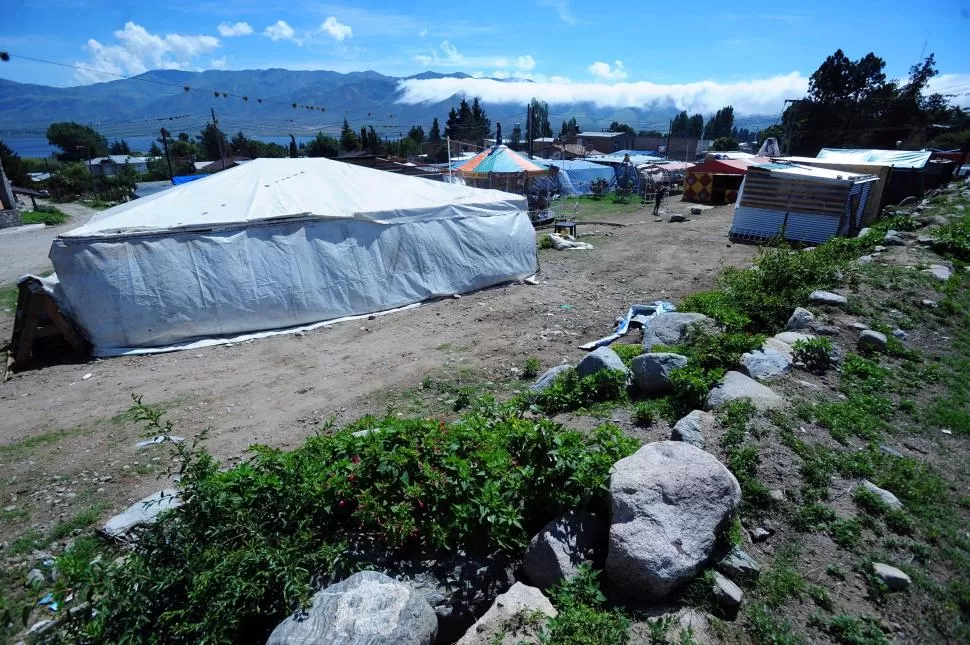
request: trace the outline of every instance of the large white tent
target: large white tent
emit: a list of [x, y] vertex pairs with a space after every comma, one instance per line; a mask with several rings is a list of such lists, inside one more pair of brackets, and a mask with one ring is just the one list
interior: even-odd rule
[[262, 159], [101, 212], [85, 225], [58, 236], [49, 252], [58, 278], [57, 299], [93, 345], [95, 355], [108, 356], [149, 349], [174, 349], [193, 341], [285, 328], [390, 309], [440, 296], [463, 293], [531, 275], [536, 271], [535, 233], [528, 217], [526, 199], [517, 195], [404, 176], [323, 159]]

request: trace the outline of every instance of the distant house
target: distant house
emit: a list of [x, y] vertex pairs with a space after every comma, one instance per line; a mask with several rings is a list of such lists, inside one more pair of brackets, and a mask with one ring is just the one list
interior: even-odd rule
[[577, 135], [577, 143], [585, 147], [607, 154], [620, 150], [634, 148], [635, 135], [625, 132], [583, 132]]
[[97, 177], [108, 177], [116, 175], [122, 167], [127, 166], [133, 168], [136, 172], [143, 173], [147, 172], [148, 168], [148, 163], [154, 159], [151, 157], [135, 157], [128, 155], [111, 155], [103, 157], [95, 157], [90, 160], [90, 166], [92, 174]]
[[210, 162], [200, 166], [195, 163], [195, 168], [196, 172], [211, 173], [235, 167], [251, 161], [251, 158], [240, 156], [229, 157], [224, 160], [218, 160]]

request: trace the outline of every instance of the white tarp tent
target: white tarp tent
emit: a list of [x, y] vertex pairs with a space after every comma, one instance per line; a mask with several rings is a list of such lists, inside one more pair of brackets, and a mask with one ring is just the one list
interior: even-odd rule
[[323, 159], [262, 159], [101, 212], [85, 225], [58, 236], [49, 252], [59, 283], [54, 295], [88, 338], [98, 356], [118, 355], [147, 348], [174, 349], [194, 341], [290, 327], [395, 308], [440, 296], [468, 292], [536, 273], [535, 233], [528, 216], [526, 199], [517, 195], [409, 177]]

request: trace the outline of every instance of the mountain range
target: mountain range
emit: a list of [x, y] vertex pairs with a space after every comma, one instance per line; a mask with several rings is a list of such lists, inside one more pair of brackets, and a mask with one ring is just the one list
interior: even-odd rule
[[[269, 69], [232, 71], [214, 70], [199, 72], [176, 70], [153, 70], [135, 77], [88, 85], [61, 87], [27, 84], [0, 79], [0, 137], [42, 136], [51, 121], [74, 121], [92, 125], [110, 139], [157, 134], [162, 126], [173, 132], [197, 133], [210, 117], [210, 108], [215, 110], [222, 129], [227, 132], [243, 131], [248, 135], [311, 135], [318, 131], [337, 133], [345, 117], [356, 127], [373, 124], [380, 135], [393, 138], [407, 132], [411, 125], [420, 124], [427, 130], [436, 116], [443, 128], [449, 109], [457, 105], [461, 97], [455, 95], [439, 103], [399, 104], [401, 78], [368, 71], [347, 73]], [[598, 108], [589, 103], [552, 106], [550, 120], [556, 134], [562, 121], [573, 115], [585, 130], [603, 130], [613, 121], [630, 123], [639, 130], [646, 123], [664, 123], [676, 113], [674, 106], [642, 108]], [[525, 121], [526, 105], [487, 103], [485, 107], [492, 122], [503, 121], [508, 133], [513, 123]], [[425, 72], [407, 79], [468, 78], [468, 74], [444, 74]]]

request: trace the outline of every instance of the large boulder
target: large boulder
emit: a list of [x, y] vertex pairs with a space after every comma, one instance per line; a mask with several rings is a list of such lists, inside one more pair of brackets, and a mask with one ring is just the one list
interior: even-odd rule
[[814, 321], [814, 314], [810, 311], [801, 307], [797, 307], [788, 320], [786, 328], [789, 330], [795, 331], [808, 328]]
[[538, 378], [532, 386], [530, 386], [530, 391], [535, 393], [540, 392], [548, 388], [553, 382], [558, 375], [574, 367], [568, 364], [563, 364], [551, 368]]
[[872, 330], [863, 330], [860, 334], [857, 344], [858, 348], [863, 351], [886, 352], [888, 347], [888, 340], [885, 334]]
[[556, 616], [558, 612], [539, 589], [517, 582], [505, 593], [497, 597], [487, 612], [457, 641], [456, 645], [516, 645], [520, 643], [539, 643], [538, 633], [547, 620]]
[[831, 292], [819, 290], [817, 290], [810, 293], [809, 298], [809, 303], [834, 306], [846, 306], [848, 301], [845, 296]]
[[603, 370], [613, 370], [622, 372], [628, 375], [628, 370], [619, 356], [615, 351], [608, 347], [600, 347], [586, 355], [575, 368], [580, 377], [584, 377]]
[[811, 334], [792, 331], [786, 331], [775, 335], [773, 339], [791, 346], [799, 341], [807, 341], [815, 339], [817, 337]]
[[705, 441], [704, 437], [712, 431], [716, 422], [715, 415], [701, 410], [694, 410], [676, 422], [671, 433], [671, 440], [685, 442], [703, 450]]
[[598, 518], [584, 511], [570, 511], [547, 524], [538, 534], [533, 537], [523, 557], [523, 569], [530, 582], [540, 588], [546, 588], [577, 573], [579, 565], [587, 562], [600, 566], [605, 557], [607, 537], [607, 528]]
[[431, 606], [409, 586], [376, 571], [362, 571], [315, 594], [309, 608], [287, 618], [275, 628], [266, 645], [307, 645], [317, 643], [339, 643], [343, 645], [365, 645], [400, 644], [429, 645], [434, 641], [437, 631], [437, 619]]
[[666, 392], [672, 389], [672, 385], [670, 381], [670, 375], [673, 370], [685, 367], [688, 363], [688, 357], [675, 353], [646, 353], [635, 357], [632, 362], [632, 369], [634, 381], [640, 390], [649, 394]]
[[721, 382], [709, 393], [705, 403], [705, 409], [712, 410], [723, 404], [742, 399], [747, 399], [759, 410], [779, 409], [785, 407], [785, 400], [772, 390], [740, 372], [728, 371]]
[[716, 323], [711, 319], [701, 313], [681, 312], [671, 312], [658, 315], [650, 319], [649, 324], [643, 331], [643, 346], [648, 353], [654, 345], [675, 345], [684, 339], [688, 329], [691, 325], [698, 324], [710, 331], [717, 331]]
[[609, 487], [612, 515], [606, 571], [609, 578], [627, 593], [661, 600], [683, 583], [691, 579], [710, 557], [716, 541], [740, 505], [741, 491], [737, 481], [727, 468], [712, 455], [684, 442], [663, 441], [645, 445], [634, 454], [618, 461], [613, 467]]
[[791, 355], [771, 348], [763, 348], [758, 350], [744, 353], [741, 358], [741, 364], [750, 376], [759, 380], [766, 380], [787, 373], [791, 368]]

